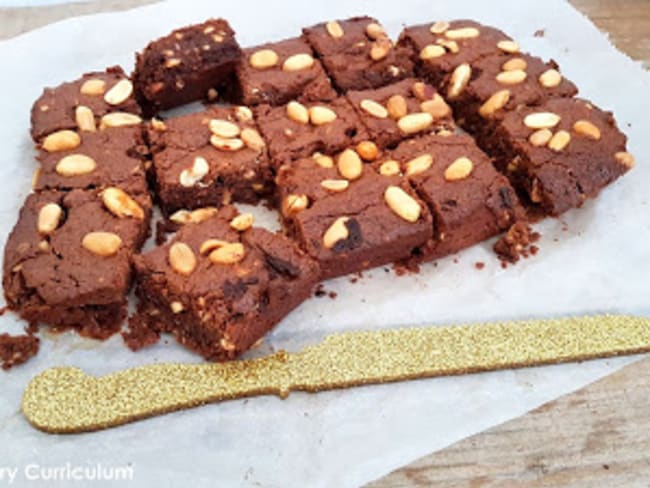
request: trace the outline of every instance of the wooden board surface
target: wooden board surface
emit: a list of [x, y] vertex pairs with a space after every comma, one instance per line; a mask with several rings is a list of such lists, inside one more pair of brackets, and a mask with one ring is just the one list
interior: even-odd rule
[[[578, 487], [650, 487], [650, 367], [650, 358], [636, 363], [581, 390], [549, 403], [521, 417], [459, 442], [441, 451], [431, 454], [367, 486], [375, 488], [400, 487], [431, 487], [468, 488], [565, 486]], [[612, 42], [620, 49], [650, 68], [650, 0], [571, 0], [572, 4], [591, 18], [600, 29], [609, 33]], [[150, 3], [154, 0], [106, 0], [101, 2], [89, 2], [41, 7], [0, 9], [0, 39], [8, 38], [58, 20], [73, 16], [124, 9]]]

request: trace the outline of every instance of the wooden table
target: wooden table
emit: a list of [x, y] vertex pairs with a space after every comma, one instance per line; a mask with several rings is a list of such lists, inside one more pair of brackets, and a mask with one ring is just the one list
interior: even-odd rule
[[[574, 393], [551, 402], [523, 416], [459, 442], [441, 451], [435, 452], [368, 485], [375, 488], [398, 487], [413, 487], [480, 488], [514, 486], [633, 487], [650, 486], [650, 358], [647, 358]], [[611, 39], [617, 47], [650, 68], [650, 0], [571, 0], [572, 4], [591, 18], [599, 28], [609, 33]], [[154, 0], [106, 0], [101, 2], [89, 2], [43, 7], [0, 9], [0, 38], [8, 38], [51, 22], [72, 16], [130, 8], [152, 2]]]

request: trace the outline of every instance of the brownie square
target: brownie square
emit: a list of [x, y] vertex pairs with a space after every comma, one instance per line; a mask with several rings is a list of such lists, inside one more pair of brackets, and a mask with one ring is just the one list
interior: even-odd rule
[[626, 151], [626, 137], [618, 128], [611, 112], [603, 111], [585, 100], [569, 98], [551, 99], [536, 107], [520, 107], [506, 114], [498, 124], [493, 138], [488, 141], [487, 149], [496, 159], [497, 167], [508, 174], [516, 188], [525, 194], [534, 207], [549, 215], [558, 215], [571, 208], [581, 206], [587, 197], [595, 197], [601, 189], [629, 170], [634, 164], [634, 158]]
[[377, 20], [369, 17], [354, 17], [348, 19], [322, 23], [303, 29], [303, 36], [311, 46], [338, 90], [344, 92], [348, 90], [361, 90], [383, 86], [413, 75], [413, 67], [408, 50], [400, 46], [394, 46]]
[[269, 104], [275, 106], [285, 104], [292, 100], [298, 100], [302, 102], [327, 101], [333, 100], [337, 95], [319, 60], [314, 59], [311, 47], [299, 37], [278, 42], [270, 43], [244, 49], [242, 59], [238, 66], [237, 73], [241, 95], [240, 103], [247, 105]]
[[481, 146], [483, 138], [490, 137], [497, 120], [501, 119], [506, 111], [511, 111], [522, 105], [533, 106], [538, 105], [551, 98], [571, 97], [577, 94], [578, 90], [574, 84], [561, 75], [555, 62], [545, 62], [539, 58], [525, 54], [495, 55], [482, 58], [472, 65], [472, 77], [467, 86], [451, 103], [462, 127], [479, 138]]
[[517, 52], [519, 48], [506, 34], [499, 30], [470, 20], [456, 20], [449, 22], [443, 21], [406, 27], [399, 36], [398, 46], [409, 50], [411, 58], [415, 66], [415, 73], [431, 82], [435, 87], [442, 87], [443, 83], [450, 78], [453, 72], [461, 65], [472, 65], [483, 57], [506, 52], [510, 53]]
[[366, 133], [356, 112], [345, 98], [341, 97], [330, 102], [310, 103], [303, 104], [293, 101], [284, 106], [274, 107], [263, 105], [256, 108], [256, 118], [261, 132], [267, 143], [273, 166], [277, 167], [293, 160], [310, 156], [314, 153], [333, 154], [366, 138]]
[[42, 95], [36, 100], [31, 109], [31, 135], [34, 141], [39, 142], [47, 135], [60, 130], [75, 130], [79, 129], [77, 114], [78, 107], [85, 107], [80, 110], [90, 115], [91, 126], [82, 126], [84, 131], [100, 125], [102, 116], [112, 112], [124, 112], [137, 115], [141, 115], [141, 110], [135, 99], [133, 84], [120, 66], [108, 67], [104, 72], [94, 72], [85, 74], [79, 79], [71, 82], [67, 82], [53, 88], [45, 88]]
[[355, 109], [367, 131], [370, 139], [383, 148], [394, 146], [404, 139], [424, 133], [443, 130], [448, 131], [453, 131], [455, 126], [452, 116], [451, 108], [432, 86], [416, 79], [410, 78], [381, 88], [361, 91], [349, 91], [346, 96]]
[[136, 65], [133, 77], [138, 98], [146, 114], [152, 115], [159, 111], [202, 99], [213, 101], [235, 81], [235, 70], [241, 56], [241, 50], [235, 38], [235, 34], [225, 19], [210, 19], [205, 22], [175, 30], [169, 34], [148, 44], [144, 50], [136, 55]]
[[72, 327], [87, 337], [103, 339], [118, 331], [126, 314], [126, 297], [131, 281], [130, 257], [142, 244], [148, 235], [151, 203], [148, 193], [128, 193], [113, 187], [109, 190], [74, 190], [69, 192], [43, 191], [28, 196], [20, 212], [19, 218], [8, 239], [4, 252], [3, 285], [8, 307], [15, 310], [30, 323], [43, 323], [60, 330]]
[[169, 119], [162, 123], [155, 121], [148, 125], [147, 135], [153, 157], [152, 171], [157, 198], [164, 213], [168, 214], [179, 209], [190, 209], [208, 206], [219, 206], [233, 201], [256, 203], [267, 194], [272, 179], [266, 152], [266, 144], [261, 138], [252, 117], [252, 112], [247, 107], [213, 107], [203, 111]]
[[489, 158], [475, 144], [471, 137], [463, 135], [429, 135], [416, 139], [412, 139], [402, 143], [382, 160], [377, 161], [380, 173], [393, 174], [395, 160], [419, 196], [427, 205], [433, 217], [433, 238], [423, 249], [424, 259], [434, 259], [456, 252], [502, 232], [514, 223], [520, 210], [517, 197], [508, 180], [496, 171]]
[[[170, 242], [135, 258], [137, 278], [138, 314], [130, 321], [131, 333], [126, 335], [127, 342], [134, 349], [153, 341], [149, 337], [143, 344], [137, 337], [146, 337], [140, 330], [148, 328], [155, 336], [162, 331], [173, 333], [179, 342], [210, 360], [232, 359], [249, 348], [311, 294], [318, 277], [318, 266], [285, 237], [262, 229], [242, 227], [232, 223], [238, 212], [232, 207], [222, 207], [217, 215], [200, 223], [184, 225]], [[238, 232], [233, 226], [243, 229]]]
[[61, 190], [104, 188], [110, 186], [126, 187], [139, 191], [146, 191], [147, 186], [145, 165], [148, 152], [142, 136], [140, 124], [136, 126], [111, 128], [94, 132], [82, 132], [78, 140], [78, 144], [62, 150], [47, 150], [42, 146], [36, 157], [41, 164], [34, 180], [34, 188], [38, 191], [50, 189]]
[[[399, 176], [380, 176], [369, 164], [362, 164], [353, 150], [345, 150], [337, 159], [336, 164], [329, 164], [331, 160], [316, 160], [307, 158], [281, 168], [276, 181], [280, 198], [284, 226], [290, 236], [297, 240], [302, 248], [320, 263], [323, 280], [371, 268], [411, 257], [415, 250], [431, 239], [432, 229], [431, 215], [403, 178]], [[356, 161], [357, 174], [345, 169], [346, 165]], [[409, 211], [400, 215], [397, 210], [403, 209]]]

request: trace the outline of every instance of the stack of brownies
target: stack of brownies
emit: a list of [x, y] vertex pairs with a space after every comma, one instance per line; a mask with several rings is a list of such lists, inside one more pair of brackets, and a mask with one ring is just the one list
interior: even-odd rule
[[[520, 52], [516, 42], [499, 30], [466, 20], [405, 27], [395, 44], [374, 18], [357, 17], [304, 28], [301, 37], [240, 49], [229, 23], [220, 19], [180, 29], [150, 44], [138, 56], [132, 77], [115, 67], [45, 91], [32, 108], [32, 135], [38, 147], [40, 168], [5, 250], [3, 283], [8, 304], [30, 322], [75, 329], [89, 337], [104, 338], [119, 330], [126, 314], [126, 296], [134, 276], [139, 307], [123, 337], [133, 350], [156, 341], [162, 331], [172, 333], [183, 344], [211, 360], [231, 359], [247, 349], [309, 295], [318, 281], [401, 260], [434, 260], [502, 233], [530, 215], [555, 216], [584, 202], [635, 164], [611, 115], [576, 97], [577, 87], [561, 75], [556, 64]], [[279, 234], [254, 227], [251, 214], [239, 214], [231, 202], [263, 202], [278, 208], [285, 231]], [[149, 234], [152, 198], [162, 210], [164, 221], [158, 247], [141, 255], [138, 250]], [[199, 99], [208, 102], [206, 110], [164, 120], [158, 113]]]

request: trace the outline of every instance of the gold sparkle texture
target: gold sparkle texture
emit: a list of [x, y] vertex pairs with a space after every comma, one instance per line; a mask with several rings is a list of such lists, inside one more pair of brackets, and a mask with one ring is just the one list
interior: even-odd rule
[[480, 324], [448, 327], [425, 327], [353, 332], [332, 335], [298, 353], [279, 352], [265, 358], [213, 364], [158, 364], [130, 369], [100, 377], [88, 376], [79, 368], [64, 367], [50, 368], [37, 376], [27, 385], [21, 409], [28, 421], [38, 429], [52, 433], [74, 433], [100, 430], [164, 413], [230, 399], [271, 394], [286, 398], [291, 390], [310, 392], [414, 379], [541, 365], [650, 351], [650, 318], [604, 315], [600, 316]]

